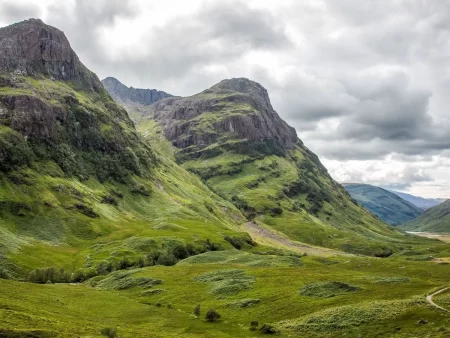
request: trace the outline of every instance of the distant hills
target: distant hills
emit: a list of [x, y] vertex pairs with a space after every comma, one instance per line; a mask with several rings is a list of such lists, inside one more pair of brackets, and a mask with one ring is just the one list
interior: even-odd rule
[[126, 106], [131, 105], [149, 105], [154, 103], [164, 98], [171, 97], [172, 95], [165, 92], [154, 89], [139, 89], [131, 87], [126, 86], [115, 78], [113, 77], [107, 77], [101, 81], [103, 85], [108, 92], [115, 101], [121, 104]]
[[432, 232], [437, 232], [450, 233], [450, 200], [448, 200], [426, 211], [415, 219], [401, 226], [403, 229], [411, 231]]
[[344, 185], [345, 188], [356, 201], [370, 211], [376, 215], [385, 222], [392, 225], [397, 225], [405, 223], [419, 216], [424, 210], [402, 198], [396, 194], [382, 188], [366, 184], [354, 184], [350, 183]]
[[423, 210], [426, 210], [440, 204], [446, 200], [447, 199], [429, 198], [425, 198], [412, 195], [400, 192], [390, 190], [390, 193], [391, 192], [397, 195], [403, 199], [420, 208]]

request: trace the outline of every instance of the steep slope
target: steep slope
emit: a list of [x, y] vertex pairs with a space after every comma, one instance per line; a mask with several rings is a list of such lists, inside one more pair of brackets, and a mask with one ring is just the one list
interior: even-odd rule
[[396, 191], [390, 191], [393, 193], [412, 204], [419, 208], [423, 210], [426, 210], [440, 204], [445, 201], [445, 199], [433, 198], [425, 198], [408, 194]]
[[397, 225], [405, 223], [413, 219], [422, 213], [422, 210], [393, 193], [384, 189], [374, 186], [366, 184], [360, 184], [351, 183], [343, 185], [344, 187], [357, 202], [376, 215], [382, 220], [388, 224]]
[[427, 210], [422, 214], [416, 218], [402, 226], [403, 229], [410, 231], [435, 232], [450, 233], [450, 200], [448, 200], [434, 207]]
[[94, 275], [101, 271], [156, 263], [173, 264], [180, 258], [207, 250], [233, 247], [223, 238], [228, 235], [244, 238], [244, 245], [249, 236], [235, 232], [246, 220], [233, 205], [213, 193], [196, 177], [169, 160], [155, 153], [150, 146], [137, 132], [125, 110], [114, 102], [95, 75], [80, 62], [63, 33], [39, 20], [32, 19], [0, 29], [0, 276], [24, 277], [31, 269], [54, 266], [56, 270], [37, 271], [30, 279], [42, 281], [48, 271], [59, 271], [59, 267], [71, 271], [83, 268], [80, 273]]
[[149, 105], [154, 103], [164, 98], [173, 96], [165, 92], [152, 89], [137, 89], [132, 87], [128, 87], [123, 84], [115, 78], [111, 77], [107, 77], [101, 81], [106, 90], [108, 91], [112, 98], [121, 104], [126, 105], [131, 105], [135, 104], [140, 105]]
[[[129, 107], [137, 117], [136, 121], [138, 130], [160, 152], [168, 158], [174, 159], [186, 169], [196, 174], [217, 194], [230, 201], [244, 213], [249, 221], [247, 229], [251, 230], [259, 227], [280, 232], [297, 241], [357, 253], [381, 256], [391, 255], [399, 243], [405, 243], [413, 239], [383, 224], [363, 208], [353, 203], [348, 193], [332, 179], [315, 154], [308, 150], [297, 137], [295, 130], [282, 120], [272, 107], [266, 90], [256, 82], [241, 78], [222, 81], [209, 89], [190, 97], [164, 99], [148, 107]], [[262, 230], [254, 232], [255, 237], [266, 232]]]

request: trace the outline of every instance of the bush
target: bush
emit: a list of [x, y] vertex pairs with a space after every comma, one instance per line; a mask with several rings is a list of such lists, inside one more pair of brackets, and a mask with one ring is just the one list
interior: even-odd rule
[[177, 262], [177, 260], [173, 254], [169, 253], [164, 253], [160, 255], [156, 261], [156, 265], [172, 266], [176, 264]]
[[250, 330], [252, 331], [256, 331], [259, 325], [260, 324], [256, 321], [251, 321], [250, 326]]
[[206, 314], [205, 319], [209, 322], [214, 322], [221, 318], [221, 315], [214, 310], [215, 309], [210, 309]]
[[273, 334], [277, 333], [277, 330], [271, 325], [267, 324], [263, 324], [260, 329], [260, 331], [264, 334]]
[[116, 338], [118, 337], [117, 333], [117, 329], [113, 328], [104, 328], [99, 332], [104, 336], [105, 336], [109, 338]]
[[199, 317], [201, 314], [201, 309], [200, 304], [199, 304], [195, 306], [193, 312], [195, 316]]

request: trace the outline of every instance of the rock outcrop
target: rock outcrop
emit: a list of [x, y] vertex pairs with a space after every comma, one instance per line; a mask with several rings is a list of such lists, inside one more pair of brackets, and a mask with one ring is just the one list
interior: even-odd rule
[[98, 91], [102, 89], [101, 84], [96, 75], [89, 71], [81, 62], [71, 47], [69, 42], [62, 31], [47, 25], [38, 19], [30, 19], [0, 29], [0, 72], [26, 76], [35, 76], [42, 75], [49, 78], [57, 80], [73, 81], [86, 90], [91, 90]]
[[145, 105], [144, 106], [150, 105], [160, 100], [168, 97], [172, 97], [172, 95], [165, 92], [154, 89], [137, 89], [132, 87], [128, 87], [123, 84], [115, 78], [111, 77], [108, 77], [102, 80], [102, 84], [112, 97], [117, 102], [125, 106]]
[[200, 154], [203, 149], [215, 144], [221, 144], [231, 141], [239, 141], [255, 143], [264, 143], [275, 152], [284, 152], [293, 148], [299, 141], [295, 130], [282, 120], [272, 106], [266, 89], [256, 82], [243, 78], [237, 78], [222, 81], [210, 88], [194, 96], [183, 98], [175, 97], [162, 100], [151, 106], [153, 113], [153, 118], [160, 123], [168, 140], [176, 147], [182, 149], [187, 149], [187, 152]]
[[112, 100], [104, 88], [97, 76], [85, 67], [72, 49], [63, 32], [36, 19], [31, 19], [0, 29], [0, 141], [8, 146], [12, 137], [22, 137], [22, 144], [26, 151], [21, 151], [16, 147], [6, 147], [2, 158], [21, 158], [17, 163], [27, 163], [31, 161], [54, 160], [65, 173], [85, 178], [94, 175], [101, 179], [112, 178], [122, 180], [130, 173], [141, 174], [153, 159], [151, 150], [149, 145], [141, 141], [127, 112]]

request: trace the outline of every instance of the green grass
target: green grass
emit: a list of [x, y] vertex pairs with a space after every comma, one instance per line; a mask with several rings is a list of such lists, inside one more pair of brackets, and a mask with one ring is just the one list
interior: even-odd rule
[[[316, 337], [369, 337], [382, 336], [405, 337], [445, 337], [445, 332], [438, 331], [442, 328], [449, 329], [448, 317], [425, 303], [425, 295], [448, 284], [448, 267], [429, 262], [407, 262], [401, 257], [382, 259], [333, 257], [334, 265], [324, 265], [315, 257], [304, 257], [304, 265], [297, 267], [250, 267], [240, 264], [230, 264], [225, 268], [219, 264], [182, 264], [172, 267], [157, 266], [121, 272], [135, 280], [161, 280], [162, 284], [145, 289], [138, 285], [124, 288], [116, 286], [103, 290], [91, 283], [73, 285], [63, 284], [38, 285], [13, 281], [0, 280], [0, 328], [4, 330], [37, 330], [53, 332], [58, 336], [89, 336], [100, 337], [100, 330], [106, 327], [118, 328], [119, 337], [143, 337], [151, 333], [154, 337], [211, 337], [258, 337], [262, 333], [249, 331], [251, 321], [270, 324], [281, 330], [281, 336]], [[299, 296], [299, 289], [308, 284], [339, 280], [362, 288], [357, 292], [346, 292], [336, 297], [327, 298]], [[243, 281], [251, 285], [236, 292], [226, 292], [219, 297], [211, 291], [226, 280]], [[209, 308], [215, 308], [223, 317], [216, 323], [207, 323], [203, 318]], [[411, 281], [407, 283], [374, 283], [374, 280], [397, 278], [399, 271]], [[449, 294], [437, 295], [434, 301], [445, 303]], [[193, 314], [194, 306], [201, 305], [201, 315], [197, 319]], [[103, 280], [119, 280], [112, 273]], [[424, 319], [429, 324], [419, 325], [419, 319]]]
[[354, 286], [347, 283], [334, 281], [328, 281], [326, 282], [314, 283], [303, 286], [299, 291], [300, 295], [305, 296], [311, 297], [326, 298], [333, 297], [350, 292], [357, 292], [361, 290], [358, 286]]
[[409, 231], [435, 232], [438, 233], [450, 233], [450, 201], [446, 201], [432, 208], [427, 210], [417, 218], [403, 225], [402, 228]]
[[214, 294], [217, 298], [225, 298], [225, 297], [237, 294], [242, 291], [251, 288], [254, 282], [254, 278], [250, 276], [246, 276], [243, 270], [217, 270], [199, 276], [194, 279], [202, 282], [207, 283], [212, 285], [210, 293]]

